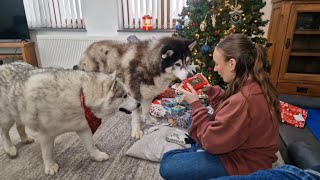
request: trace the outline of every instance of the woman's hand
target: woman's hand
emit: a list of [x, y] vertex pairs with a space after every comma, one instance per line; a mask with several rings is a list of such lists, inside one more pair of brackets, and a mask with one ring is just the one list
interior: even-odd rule
[[191, 91], [185, 90], [181, 85], [179, 89], [183, 94], [182, 97], [182, 101], [183, 100], [187, 101], [188, 104], [190, 104], [198, 100], [199, 100], [198, 94], [192, 86], [188, 83], [187, 85], [190, 90]]
[[207, 94], [207, 93], [212, 87], [212, 85], [210, 84], [205, 85], [202, 89], [202, 92], [206, 94]]

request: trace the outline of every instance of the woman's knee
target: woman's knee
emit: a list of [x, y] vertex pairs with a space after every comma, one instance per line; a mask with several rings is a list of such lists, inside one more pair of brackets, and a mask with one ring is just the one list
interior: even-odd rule
[[160, 174], [163, 178], [167, 180], [168, 179], [177, 179], [174, 177], [176, 177], [178, 172], [177, 171], [177, 167], [176, 169], [177, 161], [171, 157], [176, 152], [172, 151], [168, 151], [170, 152], [165, 153], [162, 158], [160, 165]]
[[169, 164], [171, 164], [169, 159], [162, 159], [161, 163], [160, 164], [160, 169], [159, 171], [161, 172], [159, 172], [162, 178], [166, 179], [170, 179], [170, 177], [171, 177], [173, 173], [173, 169], [171, 165]]

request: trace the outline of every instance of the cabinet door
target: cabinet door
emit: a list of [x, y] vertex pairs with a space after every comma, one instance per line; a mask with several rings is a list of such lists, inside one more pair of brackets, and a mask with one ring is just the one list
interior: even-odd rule
[[289, 80], [317, 82], [320, 82], [320, 4], [309, 4], [303, 5], [293, 4], [291, 9], [289, 22], [288, 26], [285, 40], [284, 45], [284, 50], [282, 55], [282, 59], [279, 76], [279, 82], [285, 82]]

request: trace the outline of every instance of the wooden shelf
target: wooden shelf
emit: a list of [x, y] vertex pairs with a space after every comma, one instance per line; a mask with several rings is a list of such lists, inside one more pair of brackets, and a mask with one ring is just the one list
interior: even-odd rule
[[320, 52], [292, 52], [291, 51], [290, 56], [319, 56], [320, 58]]
[[320, 35], [320, 30], [297, 30], [293, 33], [295, 34], [310, 35]]
[[5, 60], [22, 60], [25, 62], [35, 66], [38, 66], [37, 59], [36, 55], [35, 50], [34, 42], [2, 42], [4, 43], [0, 43], [0, 48], [19, 48], [21, 49], [21, 53], [4, 54], [0, 54], [0, 59]]
[[0, 59], [3, 60], [23, 60], [22, 53], [19, 53], [15, 54], [0, 54]]

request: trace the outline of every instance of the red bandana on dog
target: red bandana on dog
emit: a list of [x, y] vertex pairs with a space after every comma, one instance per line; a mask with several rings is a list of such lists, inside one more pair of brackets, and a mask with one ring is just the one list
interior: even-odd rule
[[93, 135], [95, 132], [101, 124], [101, 118], [97, 118], [92, 112], [90, 108], [86, 106], [85, 101], [85, 97], [82, 89], [81, 87], [80, 94], [81, 104], [84, 110], [85, 116], [89, 126], [92, 132]]

